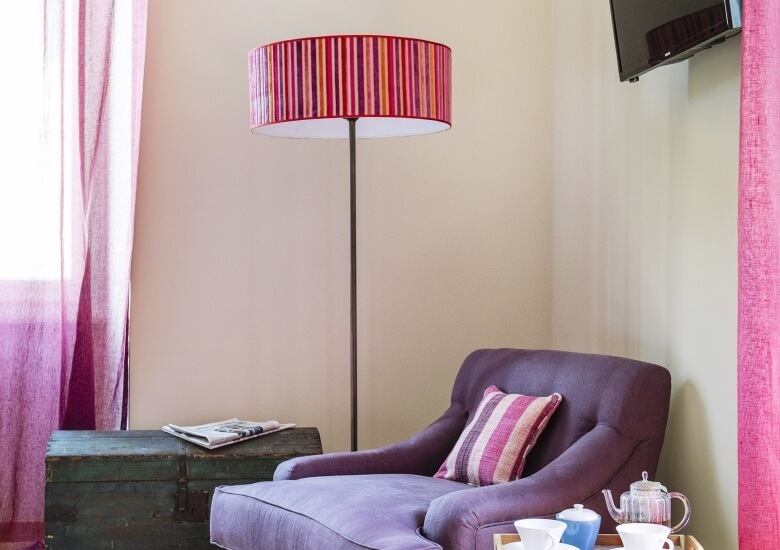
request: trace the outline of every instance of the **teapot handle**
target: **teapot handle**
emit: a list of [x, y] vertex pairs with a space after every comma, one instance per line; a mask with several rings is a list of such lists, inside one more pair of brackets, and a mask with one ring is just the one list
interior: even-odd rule
[[687, 498], [683, 494], [676, 492], [671, 492], [667, 494], [671, 498], [675, 498], [679, 499], [683, 502], [684, 506], [684, 516], [678, 525], [671, 529], [671, 533], [677, 532], [683, 528], [688, 522], [690, 518], [690, 504]]

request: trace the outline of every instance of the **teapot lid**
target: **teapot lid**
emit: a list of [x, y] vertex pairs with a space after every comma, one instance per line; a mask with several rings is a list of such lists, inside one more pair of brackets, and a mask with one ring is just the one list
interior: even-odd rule
[[600, 516], [595, 512], [589, 509], [584, 508], [583, 504], [575, 504], [573, 508], [567, 509], [557, 514], [555, 519], [563, 519], [573, 521], [579, 521], [588, 522], [596, 520], [600, 520]]
[[660, 482], [648, 481], [648, 472], [643, 470], [642, 475], [643, 480], [632, 483], [630, 487], [632, 491], [656, 491], [660, 490], [667, 493], [667, 489]]

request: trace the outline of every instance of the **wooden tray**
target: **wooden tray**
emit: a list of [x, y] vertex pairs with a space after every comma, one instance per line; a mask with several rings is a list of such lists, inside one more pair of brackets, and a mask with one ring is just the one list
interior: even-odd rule
[[[679, 548], [682, 550], [705, 550], [693, 536], [687, 535], [670, 535], [670, 539], [676, 544], [675, 548]], [[603, 550], [621, 548], [622, 544], [618, 534], [599, 534], [596, 543], [595, 550]], [[521, 540], [518, 534], [494, 534], [494, 550], [504, 550], [504, 545]]]

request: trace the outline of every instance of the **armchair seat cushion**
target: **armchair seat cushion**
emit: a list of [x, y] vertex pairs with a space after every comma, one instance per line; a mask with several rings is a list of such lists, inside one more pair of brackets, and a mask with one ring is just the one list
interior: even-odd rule
[[320, 550], [362, 549], [403, 550], [441, 549], [440, 545], [425, 538], [421, 533], [427, 510], [434, 499], [455, 491], [472, 489], [467, 485], [452, 481], [408, 474], [376, 474], [372, 475], [329, 476], [259, 483], [248, 485], [217, 487], [212, 506], [212, 541], [225, 548], [247, 548], [277, 550], [288, 548]]

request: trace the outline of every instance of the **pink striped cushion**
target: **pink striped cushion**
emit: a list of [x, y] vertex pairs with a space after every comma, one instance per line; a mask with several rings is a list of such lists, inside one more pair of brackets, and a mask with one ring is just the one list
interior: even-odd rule
[[531, 397], [518, 394], [505, 394], [492, 384], [485, 390], [483, 398], [478, 407], [474, 419], [465, 429], [451, 452], [434, 477], [462, 482], [477, 486], [491, 485], [518, 479], [522, 472], [526, 457], [551, 416], [563, 398], [558, 392], [546, 397]]

